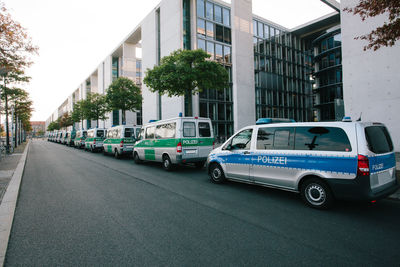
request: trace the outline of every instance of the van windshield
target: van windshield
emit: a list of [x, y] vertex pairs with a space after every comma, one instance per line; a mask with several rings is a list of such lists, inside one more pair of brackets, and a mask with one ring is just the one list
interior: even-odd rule
[[366, 127], [365, 129], [365, 133], [369, 149], [371, 151], [374, 153], [379, 154], [387, 153], [393, 151], [393, 144], [388, 131], [383, 125], [381, 126], [374, 126]]

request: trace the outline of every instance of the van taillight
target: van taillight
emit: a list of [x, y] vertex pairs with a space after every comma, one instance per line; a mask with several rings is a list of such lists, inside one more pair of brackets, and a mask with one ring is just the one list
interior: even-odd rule
[[368, 157], [362, 155], [358, 155], [358, 166], [357, 175], [360, 176], [366, 176], [370, 175], [369, 164], [369, 162]]
[[215, 149], [215, 141], [213, 141], [213, 149]]
[[121, 149], [122, 148], [124, 144], [124, 141], [121, 141], [120, 144]]
[[96, 144], [96, 139], [94, 139], [93, 144]]
[[177, 145], [177, 153], [182, 153], [182, 145], [180, 141]]

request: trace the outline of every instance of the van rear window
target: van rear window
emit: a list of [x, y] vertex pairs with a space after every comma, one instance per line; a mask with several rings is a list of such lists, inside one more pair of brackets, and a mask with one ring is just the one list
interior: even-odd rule
[[127, 138], [134, 137], [134, 129], [132, 128], [125, 128], [125, 130], [124, 137]]
[[104, 137], [104, 130], [98, 130], [97, 133], [97, 137], [101, 137], [100, 138]]
[[380, 154], [387, 153], [393, 151], [393, 144], [388, 131], [385, 126], [370, 126], [365, 128], [365, 133], [368, 145], [369, 150], [373, 152], [373, 153]]
[[198, 123], [199, 133], [199, 137], [211, 137], [211, 131], [210, 124], [207, 122], [200, 122]]

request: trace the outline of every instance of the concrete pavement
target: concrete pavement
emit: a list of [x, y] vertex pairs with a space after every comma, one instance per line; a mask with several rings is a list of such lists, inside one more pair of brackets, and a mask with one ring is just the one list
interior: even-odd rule
[[7, 249], [8, 242], [10, 234], [20, 186], [26, 160], [27, 154], [29, 147], [29, 140], [28, 143], [21, 145], [15, 150], [13, 154], [7, 156], [0, 161], [0, 266], [3, 266]]

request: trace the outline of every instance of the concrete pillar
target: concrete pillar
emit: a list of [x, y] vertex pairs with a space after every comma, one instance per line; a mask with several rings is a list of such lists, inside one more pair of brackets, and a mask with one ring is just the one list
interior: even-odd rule
[[252, 21], [252, 0], [232, 0], [231, 14], [232, 26], [232, 50], [233, 94], [234, 128], [235, 132], [236, 131], [245, 126], [250, 125], [255, 123], [255, 96], [254, 73], [254, 59], [253, 44]]

